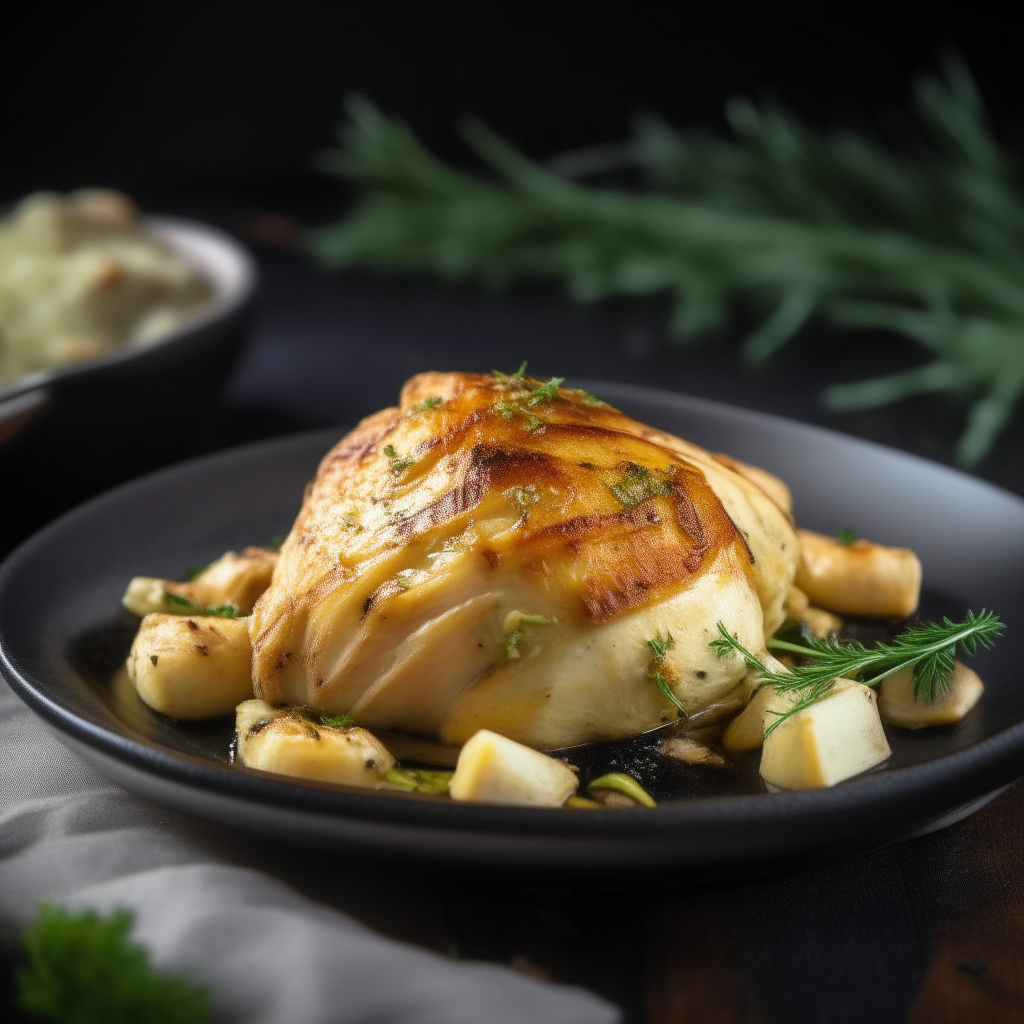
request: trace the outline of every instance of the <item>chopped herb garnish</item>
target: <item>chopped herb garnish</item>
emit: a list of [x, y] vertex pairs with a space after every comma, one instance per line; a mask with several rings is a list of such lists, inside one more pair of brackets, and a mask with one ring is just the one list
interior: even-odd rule
[[437, 407], [443, 403], [443, 399], [436, 396], [431, 396], [422, 401], [413, 411], [420, 412], [428, 411]]
[[503, 493], [505, 497], [509, 498], [524, 508], [530, 505], [535, 504], [539, 501], [539, 496], [535, 484], [517, 486], [510, 488]]
[[346, 713], [338, 715], [319, 715], [319, 720], [322, 725], [330, 727], [341, 728], [348, 728], [354, 725], [354, 720], [350, 714]]
[[521, 657], [519, 646], [525, 636], [525, 627], [551, 624], [551, 620], [541, 615], [534, 615], [513, 611], [507, 616], [504, 624], [505, 634], [501, 644], [501, 652], [508, 659], [515, 660]]
[[269, 538], [265, 546], [270, 550], [279, 550], [285, 538], [279, 535], [274, 535]]
[[239, 618], [239, 609], [235, 606], [230, 604], [213, 607], [202, 607], [198, 606], [188, 598], [164, 590], [163, 603], [170, 608], [175, 610], [175, 614], [190, 614], [200, 616], [205, 616], [229, 618]]
[[804, 646], [773, 638], [767, 642], [769, 647], [812, 659], [810, 663], [783, 672], [772, 672], [718, 622], [720, 637], [709, 643], [720, 658], [728, 658], [738, 653], [750, 669], [759, 672], [761, 683], [773, 685], [779, 693], [792, 693], [796, 699], [793, 708], [784, 712], [770, 712], [778, 717], [765, 731], [766, 737], [787, 719], [817, 702], [829, 692], [838, 678], [856, 679], [873, 688], [890, 674], [913, 667], [915, 699], [933, 700], [948, 692], [957, 650], [973, 655], [980, 649], [991, 648], [1004, 629], [998, 616], [984, 609], [979, 615], [969, 611], [962, 622], [954, 622], [945, 617], [941, 625], [933, 622], [906, 630], [890, 642], [878, 642], [869, 648], [858, 641], [842, 641], [835, 638], [808, 637]]
[[22, 942], [28, 962], [14, 973], [19, 1007], [34, 1018], [60, 1022], [151, 1022], [155, 1024], [200, 1024], [208, 1019], [211, 1001], [207, 990], [190, 982], [153, 970], [146, 949], [129, 939], [134, 916], [124, 908], [103, 916], [91, 910], [73, 912], [45, 903], [40, 906], [36, 922], [25, 932]]
[[573, 389], [573, 392], [582, 398], [584, 402], [588, 405], [596, 407], [601, 407], [607, 405], [604, 401], [595, 395], [582, 389]]
[[860, 538], [850, 529], [844, 526], [837, 535], [837, 539], [841, 545], [850, 545], [857, 541]]
[[688, 712], [675, 693], [669, 676], [673, 671], [664, 660], [667, 653], [674, 645], [674, 640], [670, 632], [663, 638], [659, 632], [657, 636], [646, 641], [647, 646], [653, 651], [654, 657], [646, 677], [653, 681], [661, 692], [675, 708], [682, 718], [688, 717]]
[[416, 464], [415, 460], [408, 457], [401, 457], [393, 444], [389, 444], [384, 447], [383, 452], [389, 459], [390, 463], [389, 467], [392, 473], [398, 473]]
[[394, 582], [403, 590], [408, 590], [413, 581], [413, 570], [402, 570], [395, 575]]
[[492, 375], [499, 379], [505, 379], [518, 378], [521, 380], [526, 377], [527, 361], [524, 360], [517, 371], [511, 375], [499, 370], [492, 370]]
[[609, 487], [620, 503], [627, 508], [632, 508], [643, 501], [653, 497], [665, 495], [671, 492], [671, 485], [667, 482], [659, 482], [648, 468], [629, 462], [623, 476]]
[[546, 402], [554, 401], [560, 398], [558, 390], [559, 386], [563, 383], [565, 378], [561, 377], [553, 377], [548, 382], [533, 389], [526, 407], [531, 408]]
[[418, 792], [433, 795], [445, 795], [448, 791], [449, 783], [454, 773], [452, 771], [419, 769], [411, 769], [399, 767], [393, 767], [387, 773], [385, 777], [388, 782], [407, 792]]
[[525, 429], [531, 433], [536, 431], [544, 426], [544, 422], [521, 405], [513, 402], [507, 402], [496, 406], [497, 410], [505, 420], [510, 421], [518, 414], [524, 416], [526, 419]]
[[348, 515], [343, 518], [342, 525], [347, 530], [352, 530], [358, 534], [365, 531], [365, 527], [358, 523], [354, 516]]
[[186, 582], [192, 582], [208, 568], [208, 564], [193, 566], [187, 569], [186, 574]]
[[663, 659], [665, 655], [674, 645], [674, 640], [670, 632], [663, 638], [659, 631], [658, 635], [654, 638], [645, 641], [654, 654], [657, 659]]
[[615, 791], [630, 798], [644, 807], [652, 808], [657, 806], [656, 802], [636, 780], [630, 776], [623, 773], [613, 772], [602, 776], [589, 783], [588, 789], [592, 791], [602, 789]]

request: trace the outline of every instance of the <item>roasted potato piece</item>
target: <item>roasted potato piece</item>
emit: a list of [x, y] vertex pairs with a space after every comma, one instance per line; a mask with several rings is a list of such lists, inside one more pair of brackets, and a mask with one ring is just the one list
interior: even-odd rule
[[153, 709], [178, 719], [201, 719], [228, 713], [242, 700], [252, 696], [251, 667], [251, 645], [245, 620], [205, 616], [182, 616], [152, 612], [144, 617], [127, 658], [127, 671], [141, 698]]
[[912, 669], [904, 669], [885, 678], [880, 685], [879, 708], [882, 720], [888, 724], [913, 729], [957, 723], [970, 712], [980, 699], [984, 690], [984, 685], [976, 673], [960, 662], [956, 662], [947, 693], [937, 695], [935, 699], [915, 699]]
[[781, 724], [764, 740], [760, 772], [766, 782], [783, 789], [806, 789], [830, 786], [863, 772], [887, 759], [891, 753], [878, 712], [877, 696], [871, 688], [851, 680], [839, 679], [825, 697]]
[[762, 686], [754, 693], [746, 707], [727, 727], [722, 737], [722, 746], [727, 750], [737, 752], [759, 749], [763, 743], [764, 730], [770, 722], [769, 712], [784, 712], [792, 706], [793, 700], [791, 694], [779, 694], [773, 685], [767, 684]]
[[319, 724], [295, 709], [277, 708], [261, 700], [249, 700], [240, 704], [236, 710], [237, 757], [245, 766], [265, 771], [334, 783], [370, 788], [380, 788], [389, 770], [395, 766], [395, 759], [381, 742], [365, 729], [358, 727], [339, 727]]
[[842, 618], [822, 609], [811, 606], [808, 596], [797, 587], [793, 586], [789, 590], [784, 606], [787, 617], [807, 627], [815, 636], [824, 637], [838, 632], [842, 625]]
[[136, 577], [131, 580], [122, 599], [123, 606], [136, 614], [145, 615], [155, 611], [188, 614], [191, 610], [186, 605], [167, 598], [168, 594], [183, 598], [198, 609], [233, 606], [241, 616], [250, 614], [257, 599], [269, 586], [278, 557], [277, 552], [265, 548], [249, 547], [239, 554], [230, 550], [209, 565], [190, 582], [179, 582], [151, 577]]
[[840, 614], [874, 617], [905, 617], [913, 613], [918, 605], [922, 573], [921, 563], [912, 551], [900, 548], [888, 548], [862, 539], [845, 545], [834, 538], [801, 529], [797, 531], [801, 555], [795, 579], [796, 586], [805, 593], [812, 604]]
[[577, 776], [565, 763], [489, 730], [482, 729], [475, 733], [462, 748], [454, 775], [449, 786], [449, 793], [454, 800], [499, 804], [560, 807], [576, 791], [578, 784]]

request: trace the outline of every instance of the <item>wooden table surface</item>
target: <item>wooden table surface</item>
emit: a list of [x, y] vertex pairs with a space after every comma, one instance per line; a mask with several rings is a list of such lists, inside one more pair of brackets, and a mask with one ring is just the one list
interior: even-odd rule
[[933, 1024], [1021, 1022], [1024, 1012], [1024, 786], [1016, 784], [970, 818], [940, 832], [836, 864], [764, 880], [702, 886], [681, 884], [667, 872], [645, 880], [642, 888], [523, 889], [449, 878], [432, 891], [406, 892], [404, 904], [392, 903], [390, 917], [369, 906], [352, 909], [382, 930], [462, 956], [499, 961], [564, 982], [584, 985], [625, 1006], [628, 1021], [670, 1024], [800, 1024], [820, 1021]]
[[[496, 875], [469, 876], [419, 867], [412, 849], [407, 863], [369, 864], [287, 847], [268, 852], [283, 878], [385, 932], [454, 956], [485, 959], [595, 990], [623, 1007], [629, 1024], [801, 1024], [805, 1022], [1007, 1022], [1024, 1020], [1024, 787], [1017, 783], [970, 818], [935, 834], [831, 865], [772, 878], [702, 885], [702, 879], [661, 871], [567, 884], [563, 880], [519, 882]], [[739, 369], [735, 336], [699, 349], [674, 349], [661, 331], [665, 309], [659, 302], [574, 308], [548, 289], [497, 297], [421, 284], [395, 284], [319, 273], [296, 251], [257, 246], [264, 286], [255, 340], [197, 446], [208, 449], [331, 423], [349, 423], [393, 400], [404, 377], [423, 369], [515, 367], [526, 357], [535, 373], [634, 381], [734, 402], [821, 423], [948, 462], [962, 421], [961, 408], [925, 399], [857, 416], [828, 417], [817, 404], [821, 386], [921, 362], [912, 344], [885, 336], [841, 337], [813, 327], [765, 371]], [[269, 211], [316, 224], [334, 208], [334, 198], [274, 195], [243, 201], [209, 192], [140, 197], [147, 208], [195, 216], [243, 233]], [[1019, 416], [979, 474], [1024, 494], [1024, 436]], [[0, 550], [19, 539], [0, 516]], [[55, 489], [52, 512], [73, 499]]]

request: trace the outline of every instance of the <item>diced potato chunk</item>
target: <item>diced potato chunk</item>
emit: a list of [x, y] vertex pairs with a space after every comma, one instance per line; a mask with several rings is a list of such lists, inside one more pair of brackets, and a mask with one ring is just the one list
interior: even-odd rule
[[780, 693], [771, 684], [765, 684], [757, 690], [743, 711], [727, 726], [722, 739], [723, 748], [730, 751], [739, 752], [758, 749], [762, 746], [764, 730], [775, 716], [769, 716], [769, 712], [784, 712], [792, 706], [793, 698], [790, 694]]
[[251, 667], [251, 647], [246, 620], [203, 616], [188, 617], [161, 613], [145, 615], [127, 658], [127, 671], [141, 698], [153, 709], [178, 719], [201, 719], [228, 713], [242, 700], [252, 696]]
[[[736, 752], [757, 749], [761, 746], [768, 711], [785, 711], [790, 707], [794, 698], [790, 695], [779, 694], [772, 685], [762, 685], [760, 672], [751, 669], [739, 685], [748, 695], [748, 704], [728, 725], [723, 735], [722, 746], [727, 750]], [[773, 673], [786, 672], [786, 666], [768, 652], [761, 659], [766, 669]]]
[[834, 538], [798, 529], [801, 551], [795, 582], [813, 604], [840, 614], [876, 617], [904, 617], [913, 613], [918, 605], [922, 573], [921, 563], [915, 554], [907, 549], [885, 547], [862, 539], [844, 545]]
[[559, 807], [577, 790], [578, 778], [565, 763], [489, 730], [478, 730], [463, 747], [449, 789], [450, 796], [456, 800], [498, 804]]
[[830, 786], [863, 772], [887, 759], [891, 753], [878, 712], [877, 696], [872, 689], [854, 681], [839, 679], [825, 697], [781, 724], [764, 741], [760, 770], [765, 781], [780, 788], [797, 790]]
[[984, 685], [976, 673], [960, 662], [956, 662], [949, 683], [949, 692], [937, 695], [935, 700], [917, 700], [914, 695], [912, 668], [889, 675], [880, 685], [879, 708], [883, 722], [910, 729], [955, 723], [967, 715], [978, 702], [984, 690]]
[[208, 566], [191, 582], [178, 582], [159, 578], [139, 576], [131, 580], [122, 599], [123, 606], [136, 614], [144, 615], [154, 612], [188, 613], [188, 607], [176, 607], [165, 597], [168, 593], [186, 599], [199, 609], [232, 605], [242, 615], [250, 614], [256, 601], [269, 585], [278, 556], [276, 552], [264, 548], [248, 547], [241, 554], [229, 551]]
[[275, 773], [340, 784], [370, 788], [380, 788], [388, 771], [395, 766], [395, 759], [381, 742], [365, 729], [358, 727], [345, 728], [318, 724], [296, 710], [277, 708], [259, 699], [241, 703], [236, 710], [237, 758], [248, 767]]
[[822, 609], [811, 606], [808, 596], [797, 587], [791, 586], [783, 607], [788, 617], [804, 625], [815, 635], [821, 637], [838, 632], [842, 625], [842, 619], [835, 615]]
[[170, 592], [166, 589], [177, 585], [172, 581], [151, 577], [138, 576], [131, 579], [122, 598], [122, 605], [131, 612], [140, 616], [144, 616], [154, 613], [167, 612], [167, 606], [165, 602], [165, 593]]

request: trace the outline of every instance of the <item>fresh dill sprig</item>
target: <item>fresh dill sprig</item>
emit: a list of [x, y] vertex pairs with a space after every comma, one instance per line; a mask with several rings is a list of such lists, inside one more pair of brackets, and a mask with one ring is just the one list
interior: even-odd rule
[[948, 59], [941, 75], [918, 80], [914, 96], [924, 144], [916, 160], [897, 155], [872, 139], [850, 132], [816, 133], [785, 109], [733, 99], [725, 110], [734, 137], [723, 140], [698, 131], [680, 132], [651, 116], [638, 120], [634, 137], [612, 147], [621, 168], [641, 171], [651, 185], [648, 192], [592, 187], [580, 182], [588, 154], [571, 154], [546, 166], [531, 161], [477, 121], [464, 125], [465, 140], [494, 174], [487, 178], [462, 172], [434, 158], [403, 122], [386, 117], [364, 97], [349, 99], [338, 151], [325, 158], [325, 168], [359, 182], [365, 195], [346, 220], [311, 233], [311, 252], [325, 264], [395, 273], [427, 273], [448, 281], [471, 280], [494, 287], [527, 277], [559, 280], [574, 301], [589, 302], [620, 295], [670, 294], [675, 302], [668, 328], [683, 341], [722, 327], [737, 299], [764, 313], [761, 325], [746, 339], [745, 356], [754, 363], [766, 359], [817, 315], [840, 327], [898, 332], [924, 346], [930, 361], [908, 371], [829, 388], [824, 400], [835, 411], [871, 408], [918, 395], [944, 393], [971, 403], [956, 457], [967, 466], [979, 462], [1005, 427], [1024, 389], [1024, 199], [1015, 165], [993, 135], [977, 86], [964, 64]]
[[793, 693], [795, 700], [793, 707], [785, 712], [771, 712], [779, 717], [765, 731], [766, 737], [784, 721], [818, 701], [830, 690], [837, 678], [855, 679], [872, 688], [894, 672], [912, 667], [914, 692], [916, 700], [935, 700], [949, 691], [949, 682], [957, 652], [973, 655], [980, 649], [990, 649], [1004, 628], [999, 616], [983, 609], [979, 614], [969, 611], [962, 622], [955, 622], [944, 616], [942, 624], [932, 622], [907, 629], [890, 642], [878, 642], [869, 647], [857, 641], [842, 641], [835, 638], [808, 637], [804, 645], [778, 639], [768, 640], [769, 648], [799, 655], [810, 662], [787, 671], [774, 672], [730, 634], [722, 622], [717, 623], [720, 636], [709, 644], [722, 659], [739, 653], [749, 669], [759, 672], [762, 684], [772, 684], [779, 693]]
[[836, 536], [839, 543], [845, 546], [848, 546], [856, 542], [859, 538], [854, 531], [847, 527], [843, 527]]
[[423, 412], [431, 410], [443, 404], [443, 399], [437, 396], [430, 396], [417, 405], [414, 411], [419, 412]]
[[183, 979], [168, 976], [152, 969], [147, 951], [129, 939], [133, 914], [123, 908], [103, 917], [94, 911], [73, 912], [45, 903], [40, 906], [37, 919], [21, 939], [29, 962], [14, 974], [19, 1008], [39, 1019], [68, 1024], [200, 1024], [208, 1019], [211, 1004], [208, 991]]
[[163, 603], [170, 608], [174, 610], [176, 614], [188, 614], [200, 616], [207, 616], [229, 618], [239, 618], [240, 611], [236, 606], [229, 604], [212, 607], [200, 607], [188, 598], [164, 590]]
[[616, 498], [625, 508], [632, 508], [641, 502], [653, 497], [660, 496], [670, 493], [671, 488], [668, 482], [658, 481], [648, 468], [629, 462], [621, 478], [608, 486]]

